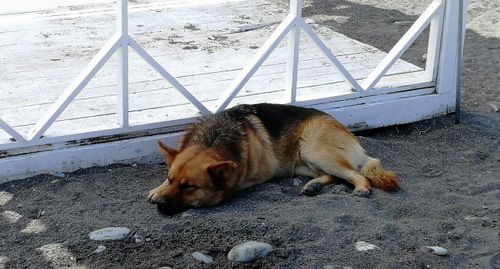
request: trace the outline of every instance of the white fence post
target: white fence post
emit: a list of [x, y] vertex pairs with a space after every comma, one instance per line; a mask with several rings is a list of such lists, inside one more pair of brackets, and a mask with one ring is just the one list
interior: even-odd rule
[[443, 25], [444, 10], [445, 4], [445, 0], [440, 0], [440, 7], [438, 12], [431, 22], [429, 34], [429, 38], [428, 45], [425, 70], [427, 79], [434, 82], [436, 81], [436, 77], [439, 59], [440, 48], [441, 42], [441, 37]]
[[[288, 61], [287, 66], [286, 89], [290, 95], [291, 99], [291, 103], [296, 102], [297, 88], [298, 65], [299, 57], [300, 35], [300, 26], [299, 28], [296, 22], [291, 30], [290, 29], [288, 40]], [[301, 18], [302, 14], [302, 0], [290, 0], [290, 15], [292, 15], [296, 18]]]
[[[458, 22], [459, 18], [459, 1], [464, 1], [463, 15], [461, 25], [465, 25], [466, 18], [467, 2], [466, 0], [445, 0], [445, 7], [441, 43], [439, 55], [439, 62], [436, 77], [437, 81], [436, 88], [437, 93], [442, 94], [450, 94], [455, 96], [457, 88], [457, 69], [461, 63], [458, 62], [460, 54], [462, 53], [459, 49], [460, 45], [458, 41], [459, 35], [459, 29], [463, 29], [462, 32], [465, 31], [465, 27], [461, 27]], [[449, 110], [454, 110], [455, 103], [455, 99], [450, 98], [449, 106], [453, 108]]]
[[122, 127], [129, 127], [128, 102], [128, 42], [128, 0], [118, 0], [117, 28], [118, 32], [121, 36], [121, 44], [118, 53], [118, 100], [117, 104], [118, 118], [119, 125]]

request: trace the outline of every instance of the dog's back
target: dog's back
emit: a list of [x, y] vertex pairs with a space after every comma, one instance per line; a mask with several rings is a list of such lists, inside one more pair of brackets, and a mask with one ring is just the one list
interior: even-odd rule
[[252, 105], [239, 105], [214, 115], [199, 120], [188, 129], [184, 138], [181, 143], [181, 150], [194, 144], [205, 147], [222, 151], [234, 161], [241, 161], [243, 150], [244, 152], [244, 141], [247, 137], [248, 128], [262, 136], [265, 131], [264, 140], [267, 134], [270, 141], [262, 141], [271, 143], [277, 151], [290, 151], [289, 144], [296, 142], [298, 133], [300, 126], [306, 122], [308, 118], [321, 115], [326, 115], [325, 113], [315, 109], [292, 106], [263, 103]]

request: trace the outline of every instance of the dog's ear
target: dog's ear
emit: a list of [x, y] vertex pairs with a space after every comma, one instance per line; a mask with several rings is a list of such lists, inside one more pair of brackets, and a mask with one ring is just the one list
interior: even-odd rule
[[174, 159], [177, 155], [179, 153], [177, 150], [170, 148], [160, 141], [158, 141], [158, 144], [160, 148], [160, 152], [163, 156], [168, 166], [170, 166]]
[[228, 179], [230, 179], [236, 171], [236, 169], [238, 166], [235, 162], [231, 161], [223, 161], [225, 162], [220, 162], [212, 165], [207, 168], [207, 170], [213, 181], [214, 185], [216, 189], [224, 189], [227, 183]]

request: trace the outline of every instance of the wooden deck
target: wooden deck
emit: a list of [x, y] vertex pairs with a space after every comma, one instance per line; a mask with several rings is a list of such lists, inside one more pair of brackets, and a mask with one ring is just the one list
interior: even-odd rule
[[[145, 1], [138, 0], [129, 3], [130, 35], [184, 85], [189, 91], [209, 108], [213, 108], [218, 98], [288, 12], [265, 1], [238, 1], [234, 0], [198, 1], [193, 0]], [[115, 31], [115, 1], [48, 1], [47, 5], [32, 5], [29, 10], [23, 7], [0, 11], [0, 118], [24, 135], [29, 131]], [[50, 128], [44, 136], [49, 137], [117, 128], [117, 63], [113, 57]], [[135, 125], [181, 119], [199, 115], [193, 106], [130, 49], [130, 58], [130, 124]], [[303, 34], [301, 40], [298, 86], [298, 102], [334, 96], [339, 102], [329, 104], [329, 108], [344, 106], [343, 100], [359, 98], [330, 64]], [[274, 51], [231, 104], [265, 102], [288, 103], [290, 98], [284, 91], [287, 53], [286, 40]], [[370, 73], [385, 55], [382, 51], [311, 22], [309, 23], [359, 83]], [[363, 95], [373, 94], [386, 88], [401, 87], [396, 91], [403, 91], [405, 86], [426, 88], [430, 86], [422, 69], [399, 59], [372, 92]], [[10, 136], [0, 129], [0, 145], [8, 145]], [[406, 94], [425, 94], [421, 90]]]

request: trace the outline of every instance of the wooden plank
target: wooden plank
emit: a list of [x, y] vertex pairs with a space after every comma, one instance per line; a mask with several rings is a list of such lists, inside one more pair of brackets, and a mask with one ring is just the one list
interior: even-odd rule
[[[58, 97], [71, 77], [66, 75], [64, 81], [57, 77], [43, 77], [35, 78], [18, 79], [14, 85], [5, 86], [9, 88], [16, 88], [17, 90], [0, 97], [0, 108], [9, 108], [13, 107], [47, 103], [52, 101]], [[110, 86], [116, 85], [115, 81], [109, 79], [116, 73], [116, 61], [110, 61], [101, 70], [78, 98], [86, 98], [92, 96], [107, 95], [115, 92]], [[191, 74], [186, 70], [183, 75], [175, 76], [182, 84], [187, 86], [194, 85], [200, 80], [206, 81], [210, 80], [215, 81], [233, 79], [241, 67], [235, 67], [224, 71], [201, 69], [191, 69]], [[146, 64], [134, 54], [131, 54], [130, 61], [130, 72], [131, 94], [136, 83], [164, 85], [164, 80], [149, 76], [144, 77], [144, 74], [148, 74], [150, 70]], [[339, 60], [350, 68], [354, 65], [348, 63], [365, 61], [375, 66], [376, 62], [384, 56], [381, 52], [370, 52], [372, 51], [358, 54], [349, 54], [339, 57]], [[264, 73], [272, 73], [283, 68], [277, 65], [285, 65], [284, 58], [280, 59], [276, 57], [271, 56], [261, 68], [254, 76], [259, 76]], [[317, 68], [323, 66], [328, 66], [328, 62], [322, 58], [314, 58], [316, 55], [301, 55], [300, 70], [308, 68]], [[188, 67], [192, 66], [192, 58], [183, 60], [186, 64], [175, 70], [178, 73]], [[161, 58], [156, 59], [161, 63], [165, 63], [172, 62], [173, 59]], [[232, 62], [242, 63], [245, 59], [237, 57]], [[34, 84], [39, 85], [35, 92], [32, 86]], [[224, 59], [230, 58], [228, 57], [221, 57]], [[403, 61], [399, 64], [405, 64]], [[419, 69], [415, 66], [415, 70]]]
[[[237, 69], [226, 72], [196, 74], [178, 78], [181, 83], [191, 89], [202, 91], [207, 87], [212, 88], [211, 83], [215, 83], [217, 87], [226, 87], [223, 83], [229, 83], [238, 70]], [[0, 111], [17, 107], [28, 109], [34, 105], [43, 105], [50, 104], [51, 99], [57, 96], [51, 91], [45, 92], [43, 88], [39, 91], [31, 94], [35, 96], [26, 96], [24, 100], [18, 95], [0, 101], [1, 107]], [[144, 67], [142, 72], [135, 68], [130, 71], [134, 78], [140, 77], [142, 81], [133, 81], [136, 79], [131, 78], [130, 90], [131, 94], [143, 91], [156, 90], [163, 88], [169, 89], [170, 85], [166, 84], [163, 79], [157, 79], [157, 76], [143, 75], [149, 73], [148, 68]], [[331, 74], [331, 79], [337, 79], [338, 77], [333, 71], [329, 64], [325, 60], [319, 59], [317, 60], [304, 60], [300, 62], [299, 82], [299, 86], [303, 86], [310, 75], [317, 76]], [[383, 57], [380, 53], [373, 61], [370, 57], [371, 53], [367, 53], [360, 55], [350, 55], [341, 59], [349, 70], [354, 71], [359, 68], [372, 68], [376, 65], [378, 58]], [[113, 84], [101, 86], [94, 79], [91, 83], [76, 99], [84, 99], [117, 94]], [[252, 80], [259, 81], [263, 81], [273, 79], [270, 75], [277, 77], [283, 76], [284, 62], [280, 62], [281, 67], [277, 65], [267, 65], [262, 67], [254, 76]], [[399, 61], [396, 65], [395, 70], [406, 70], [410, 71], [419, 69], [409, 64]], [[105, 65], [102, 71], [106, 71], [111, 68]], [[35, 97], [37, 102], [27, 102]], [[319, 79], [318, 83], [324, 82]], [[2, 113], [9, 113], [6, 110]], [[102, 80], [104, 84], [107, 80]], [[198, 96], [197, 92], [193, 93]]]
[[439, 59], [439, 54], [441, 42], [444, 13], [444, 0], [436, 0], [440, 2], [440, 7], [434, 18], [432, 19], [430, 27], [427, 53], [426, 64], [425, 68], [426, 72], [427, 79], [430, 81], [436, 81], [437, 70]]
[[[321, 67], [322, 70], [310, 69], [298, 73], [300, 80], [298, 94], [299, 101], [308, 98], [318, 98], [328, 96], [342, 95], [351, 93], [350, 88], [338, 84], [343, 82], [343, 77], [339, 74], [331, 74], [329, 68]], [[97, 98], [76, 99], [58, 119], [58, 121], [66, 120], [78, 117], [86, 117], [104, 114], [114, 113], [116, 104], [115, 97], [117, 93]], [[186, 99], [172, 90], [159, 88], [161, 89], [155, 91], [139, 92], [131, 95], [130, 104], [131, 111], [160, 106], [170, 106], [182, 103], [186, 103]], [[36, 123], [38, 116], [46, 110], [47, 104], [30, 106], [28, 111], [25, 107], [0, 110], [6, 119], [15, 123], [14, 127], [24, 126]], [[243, 96], [253, 94], [265, 94], [265, 92], [282, 89], [284, 85], [283, 81], [284, 73], [257, 77], [250, 80], [244, 92]], [[197, 95], [202, 102], [212, 101], [217, 100], [218, 96], [214, 93], [228, 83], [228, 81], [214, 82], [207, 81], [199, 85]], [[370, 71], [370, 67], [362, 67], [358, 70], [354, 69], [352, 73], [356, 78], [360, 79], [366, 76]], [[410, 66], [404, 65], [399, 69], [391, 70], [391, 74], [404, 74], [413, 70]], [[396, 77], [392, 78], [388, 77], [387, 80], [397, 81], [401, 82], [406, 80], [410, 81], [408, 75], [400, 80]], [[264, 83], [267, 87], [261, 87]], [[140, 99], [140, 103], [135, 101]]]

